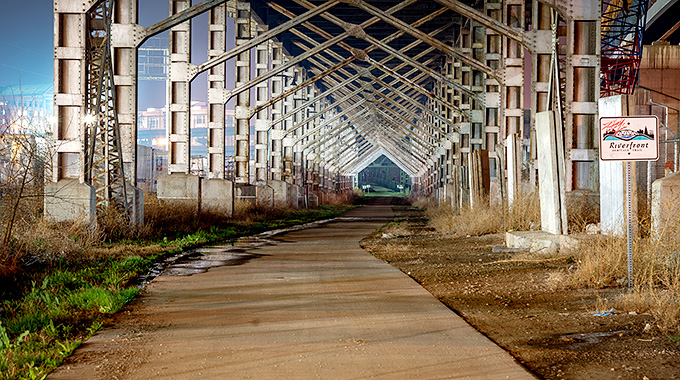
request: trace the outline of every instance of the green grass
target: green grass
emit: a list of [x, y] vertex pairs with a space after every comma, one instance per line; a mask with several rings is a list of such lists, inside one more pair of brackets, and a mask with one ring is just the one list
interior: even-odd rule
[[0, 320], [0, 379], [43, 379], [84, 341], [102, 327], [111, 316], [134, 298], [138, 291], [137, 278], [148, 271], [154, 262], [167, 255], [191, 248], [227, 241], [265, 231], [333, 217], [347, 210], [347, 206], [339, 207], [324, 207], [313, 210], [292, 210], [274, 219], [268, 219], [246, 224], [227, 224], [196, 231], [154, 241], [125, 241], [106, 243], [106, 247], [114, 247], [118, 244], [132, 244], [139, 247], [157, 244], [165, 248], [162, 253], [144, 257], [131, 253], [125, 256], [103, 257], [88, 261], [83, 259], [59, 260], [37, 272], [24, 275], [28, 284], [19, 284], [18, 289], [26, 289], [19, 294], [13, 294], [1, 303]]

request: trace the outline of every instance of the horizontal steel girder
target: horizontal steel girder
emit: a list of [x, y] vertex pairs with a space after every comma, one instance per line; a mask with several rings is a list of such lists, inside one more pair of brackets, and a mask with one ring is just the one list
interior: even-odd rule
[[328, 10], [340, 3], [340, 0], [330, 0], [321, 5], [316, 6], [299, 16], [268, 31], [261, 34], [247, 42], [232, 49], [197, 66], [192, 66], [191, 71], [191, 77], [192, 79], [200, 73], [220, 64], [266, 41], [271, 39], [284, 32], [310, 19], [315, 16]]
[[348, 3], [363, 10], [374, 16], [378, 17], [383, 21], [413, 36], [450, 55], [454, 56], [471, 67], [483, 72], [492, 77], [497, 78], [495, 70], [476, 60], [460, 52], [456, 49], [444, 43], [409, 25], [393, 16], [384, 14], [384, 12], [364, 1], [359, 0]]

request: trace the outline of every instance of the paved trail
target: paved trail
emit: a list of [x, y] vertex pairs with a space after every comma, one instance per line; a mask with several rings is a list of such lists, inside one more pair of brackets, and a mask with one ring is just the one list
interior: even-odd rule
[[[186, 276], [160, 276], [149, 285], [135, 302], [116, 318], [115, 324], [90, 339], [61, 367], [49, 379], [413, 379], [473, 378], [478, 379], [534, 379], [505, 352], [473, 329], [406, 275], [359, 248], [358, 242], [383, 222], [346, 220], [278, 236], [277, 243], [243, 251], [254, 256], [238, 265], [214, 267], [203, 273]], [[392, 217], [391, 206], [367, 206], [350, 211], [345, 217]], [[215, 255], [223, 249], [205, 250]]]

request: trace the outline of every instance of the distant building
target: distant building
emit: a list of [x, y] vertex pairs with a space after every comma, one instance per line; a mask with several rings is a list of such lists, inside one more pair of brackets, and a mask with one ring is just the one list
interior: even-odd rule
[[[167, 149], [167, 121], [165, 108], [149, 108], [145, 110], [138, 113], [138, 137], [137, 141], [139, 145], [149, 146], [158, 149]], [[207, 157], [207, 130], [208, 120], [206, 103], [202, 102], [192, 102], [190, 114], [191, 140], [191, 155]], [[225, 109], [225, 155], [234, 155], [234, 110]], [[253, 134], [250, 139], [254, 139]]]
[[51, 131], [53, 120], [53, 86], [50, 84], [34, 84], [32, 85], [16, 85], [0, 87], [0, 125], [4, 129], [0, 132], [12, 134], [28, 134], [42, 136]]
[[163, 81], [167, 80], [168, 75], [169, 59], [168, 38], [164, 36], [159, 36], [148, 39], [138, 50], [138, 80], [146, 80]]

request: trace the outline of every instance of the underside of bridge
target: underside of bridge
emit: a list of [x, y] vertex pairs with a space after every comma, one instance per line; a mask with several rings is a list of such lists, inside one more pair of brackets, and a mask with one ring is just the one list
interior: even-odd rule
[[[246, 197], [250, 187], [275, 189], [273, 199], [297, 205], [297, 194], [315, 194], [322, 200], [326, 194], [351, 192], [359, 172], [383, 155], [409, 175], [414, 193], [459, 207], [480, 198], [494, 186], [498, 195], [511, 201], [526, 184], [537, 185], [541, 165], [552, 168], [564, 203], [564, 192], [581, 191], [596, 194], [599, 190], [597, 117], [599, 96], [631, 93], [631, 84], [615, 78], [635, 76], [626, 66], [603, 67], [635, 58], [646, 1], [604, 3], [592, 0], [327, 0], [203, 0], [170, 0], [169, 17], [149, 27], [138, 26], [138, 0], [55, 0], [55, 111], [58, 122], [54, 131], [56, 152], [48, 195], [60, 192], [75, 204], [66, 211], [83, 210], [93, 215], [97, 204], [114, 204], [136, 221], [142, 221], [141, 191], [133, 186], [136, 182], [137, 49], [147, 38], [169, 30], [169, 73], [167, 83], [167, 129], [169, 162], [167, 175], [158, 181], [158, 198], [216, 205], [226, 193]], [[190, 82], [207, 72], [208, 129], [208, 157], [205, 179], [190, 175]], [[201, 63], [191, 63], [191, 18], [208, 13], [208, 59]], [[225, 181], [225, 105], [234, 99], [234, 181]], [[226, 88], [227, 64], [235, 68], [235, 88]], [[603, 38], [619, 52], [605, 57]], [[633, 45], [631, 57], [618, 51], [627, 43]], [[50, 204], [56, 216], [66, 206]], [[227, 22], [235, 23], [235, 33], [227, 33]]]

